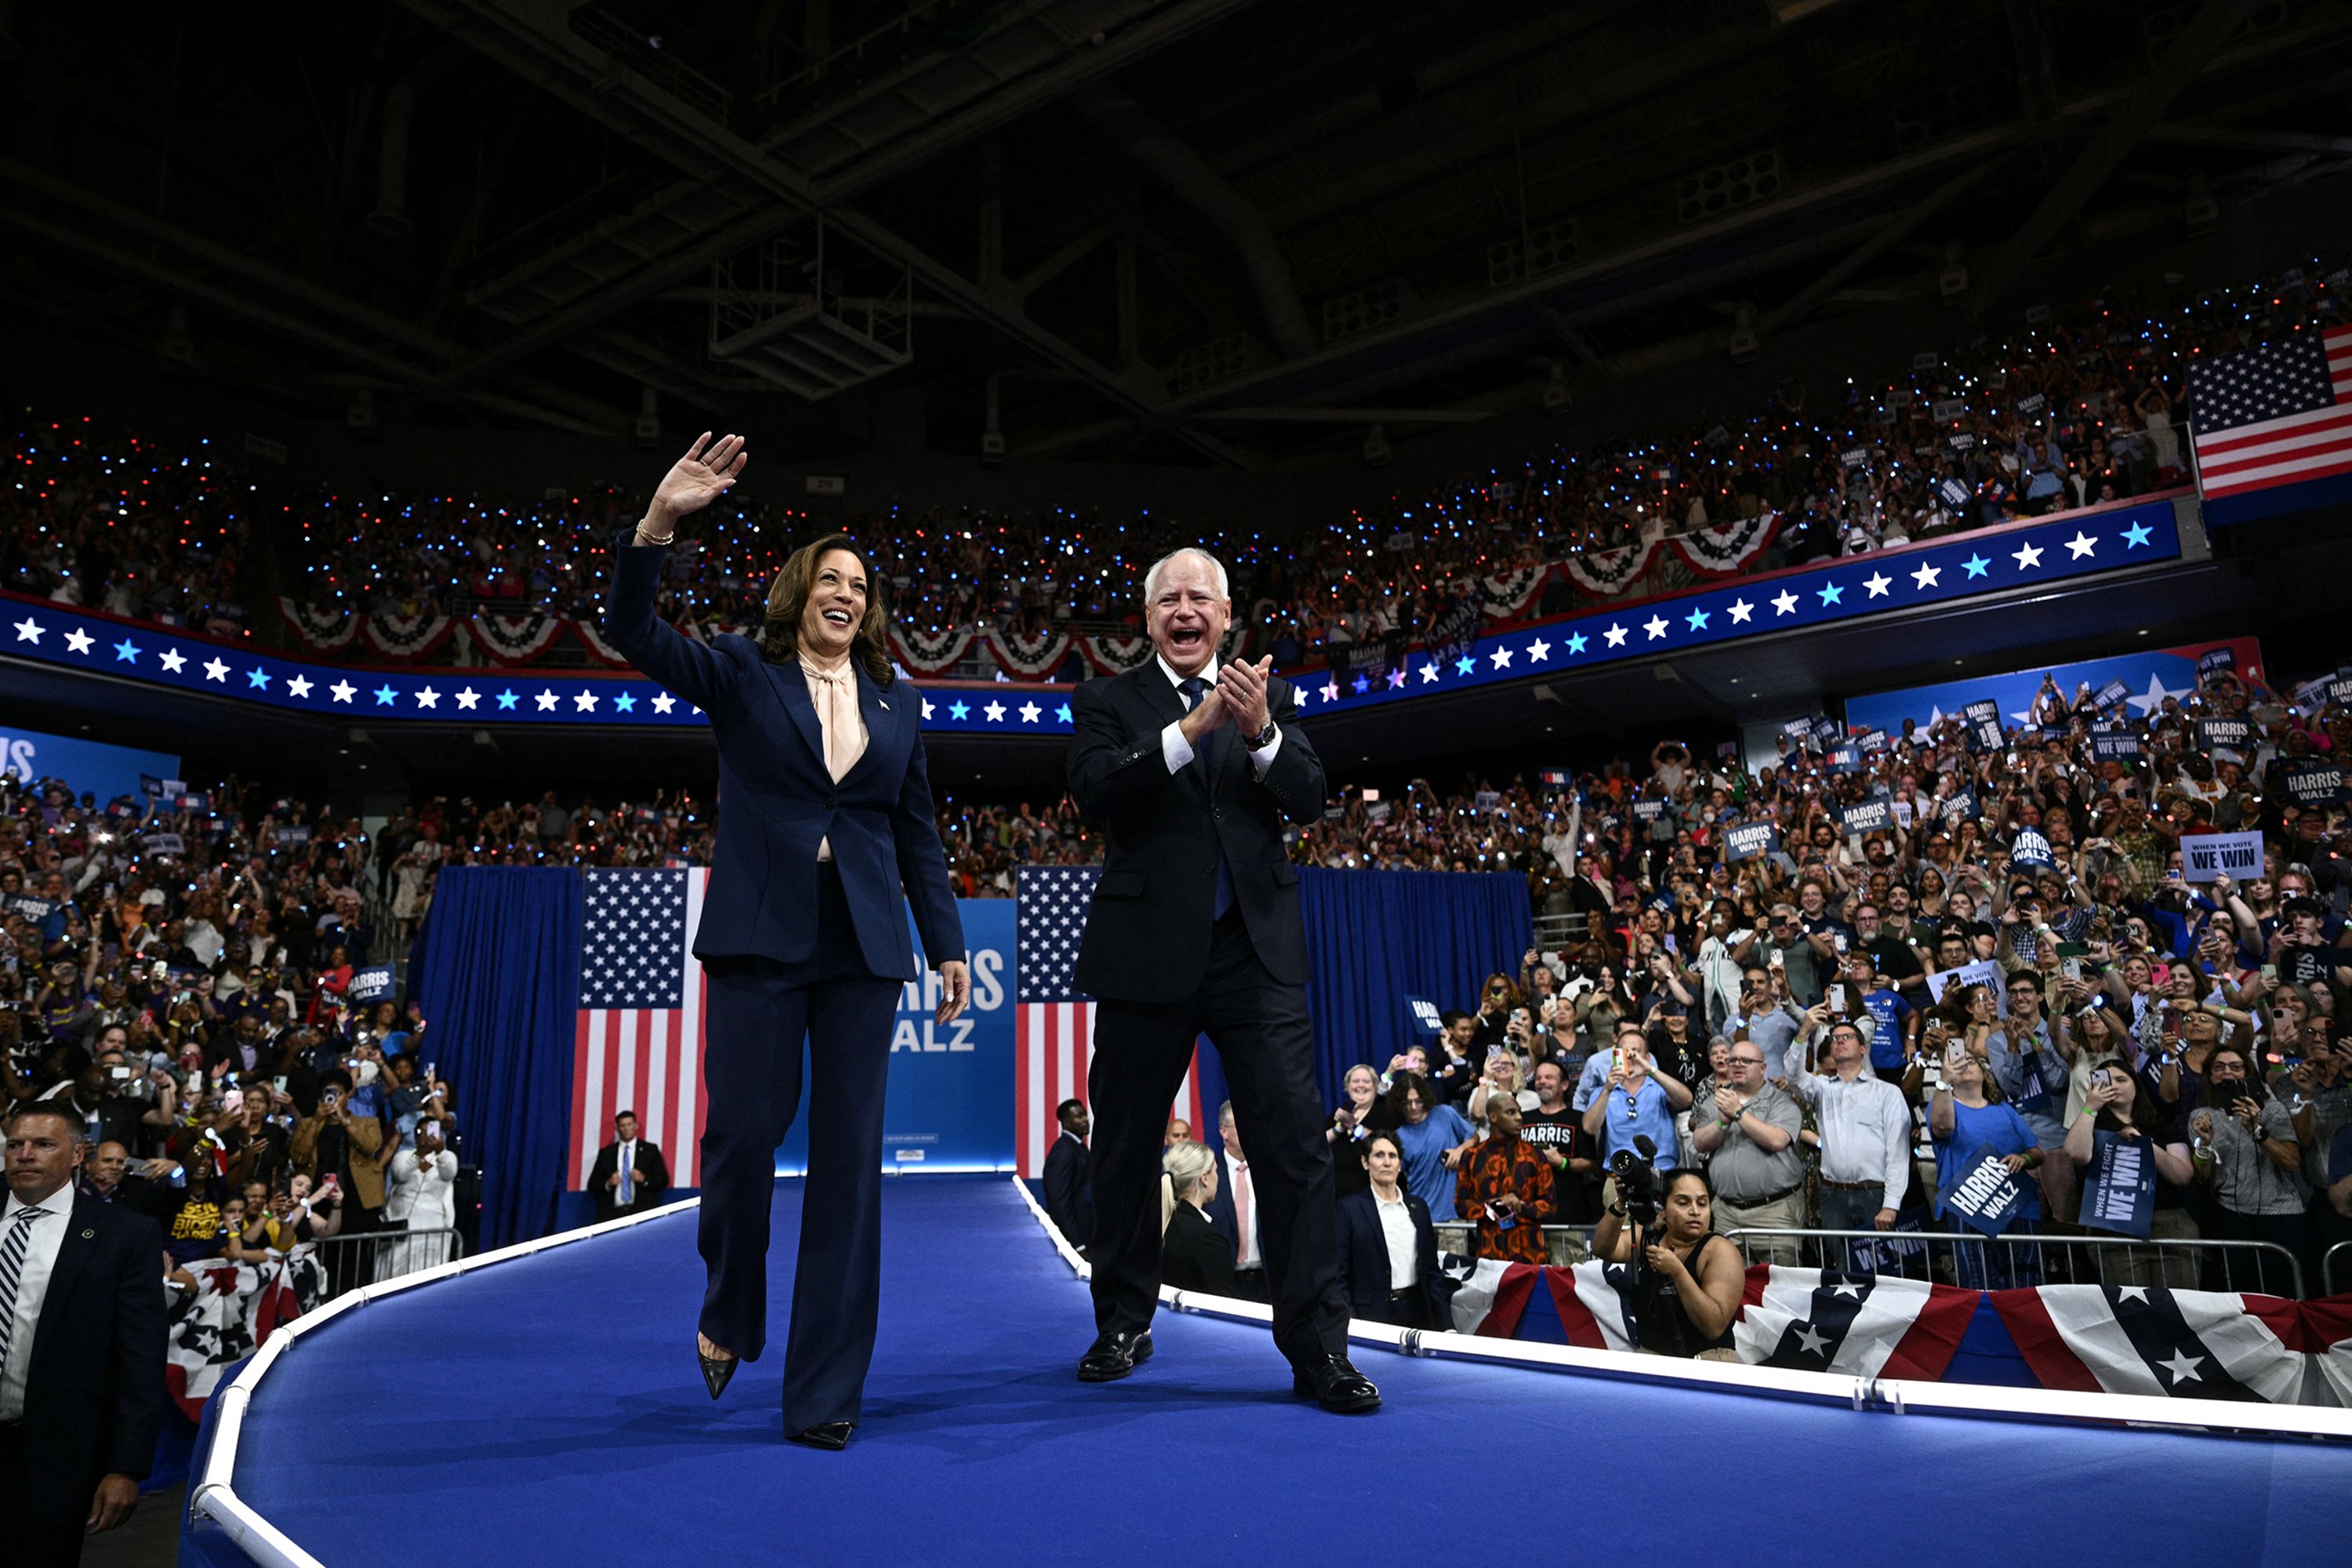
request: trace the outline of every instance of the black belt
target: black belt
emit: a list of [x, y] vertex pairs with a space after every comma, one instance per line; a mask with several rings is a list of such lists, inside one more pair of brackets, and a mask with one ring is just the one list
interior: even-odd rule
[[1717, 1194], [1717, 1200], [1730, 1206], [1746, 1208], [1760, 1206], [1776, 1202], [1800, 1193], [1803, 1189], [1801, 1182], [1775, 1193], [1753, 1199], [1738, 1198], [1721, 1194]]
[[1859, 1192], [1882, 1191], [1885, 1184], [1880, 1181], [1841, 1182], [1824, 1179], [1820, 1183], [1823, 1187], [1835, 1190]]

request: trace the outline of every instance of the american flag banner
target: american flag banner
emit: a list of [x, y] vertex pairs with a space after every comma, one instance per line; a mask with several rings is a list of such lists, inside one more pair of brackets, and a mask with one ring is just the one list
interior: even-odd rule
[[708, 982], [691, 950], [703, 907], [709, 872], [705, 868], [592, 869], [587, 871], [572, 1111], [572, 1188], [584, 1189], [597, 1151], [612, 1137], [612, 1118], [623, 1109], [636, 1111], [644, 1137], [663, 1150], [675, 1187], [699, 1187], [698, 1143], [704, 1120], [699, 1077]]
[[2335, 500], [2352, 489], [2352, 326], [2297, 334], [2280, 342], [2193, 362], [2189, 377], [2199, 488], [2210, 522], [2231, 522]]
[[[1093, 1054], [1095, 1003], [1074, 989], [1074, 969], [1100, 867], [1035, 867], [1020, 868], [1017, 879], [1015, 1032], [1015, 1150], [1020, 1175], [1042, 1177], [1045, 1156], [1058, 1134], [1057, 1106], [1066, 1099], [1087, 1100], [1087, 1075]], [[1198, 1135], [1203, 1129], [1198, 1047], [1170, 1114], [1187, 1120]]]

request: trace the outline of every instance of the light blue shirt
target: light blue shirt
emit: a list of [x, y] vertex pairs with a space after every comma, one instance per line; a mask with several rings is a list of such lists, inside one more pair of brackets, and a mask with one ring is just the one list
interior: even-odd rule
[[1455, 1213], [1455, 1173], [1444, 1166], [1444, 1152], [1472, 1138], [1474, 1130], [1469, 1122], [1450, 1105], [1441, 1104], [1432, 1109], [1422, 1122], [1403, 1124], [1395, 1130], [1403, 1155], [1403, 1185], [1428, 1205], [1433, 1216], [1450, 1216]]
[[1674, 1169], [1678, 1165], [1679, 1149], [1673, 1111], [1661, 1087], [1654, 1079], [1645, 1076], [1636, 1094], [1630, 1099], [1622, 1086], [1609, 1090], [1608, 1108], [1600, 1140], [1603, 1163], [1620, 1148], [1637, 1152], [1634, 1142], [1636, 1135], [1648, 1135], [1656, 1149], [1654, 1163], [1661, 1172]]

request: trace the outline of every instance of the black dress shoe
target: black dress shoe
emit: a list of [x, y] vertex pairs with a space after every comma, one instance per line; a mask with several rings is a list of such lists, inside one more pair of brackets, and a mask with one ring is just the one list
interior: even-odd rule
[[1078, 1381], [1095, 1383], [1118, 1380], [1129, 1374], [1138, 1365], [1150, 1358], [1154, 1348], [1149, 1330], [1140, 1331], [1103, 1331], [1077, 1364]]
[[714, 1358], [701, 1353], [698, 1345], [698, 1358], [702, 1376], [710, 1397], [714, 1402], [719, 1398], [740, 1363], [740, 1357]]
[[1293, 1394], [1316, 1398], [1325, 1410], [1341, 1414], [1367, 1413], [1380, 1408], [1382, 1400], [1377, 1387], [1342, 1355], [1324, 1355], [1303, 1369], [1295, 1370]]
[[846, 1420], [816, 1425], [801, 1432], [786, 1435], [789, 1441], [829, 1451], [840, 1451], [845, 1448], [856, 1425]]

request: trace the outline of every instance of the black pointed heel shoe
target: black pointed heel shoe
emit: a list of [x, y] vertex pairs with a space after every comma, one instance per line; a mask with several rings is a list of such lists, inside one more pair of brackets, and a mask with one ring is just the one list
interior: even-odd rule
[[702, 1376], [710, 1397], [714, 1402], [719, 1399], [740, 1363], [740, 1356], [716, 1358], [703, 1354], [698, 1343], [697, 1354]]
[[831, 1451], [840, 1451], [845, 1449], [856, 1425], [847, 1421], [837, 1421], [820, 1425], [786, 1436], [789, 1441], [813, 1447]]

